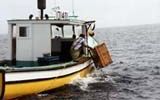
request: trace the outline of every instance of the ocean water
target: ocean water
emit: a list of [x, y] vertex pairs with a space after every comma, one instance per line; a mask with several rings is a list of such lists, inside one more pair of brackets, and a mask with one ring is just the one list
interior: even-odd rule
[[8, 42], [7, 35], [2, 34], [2, 36], [0, 33], [0, 61], [6, 59], [6, 58], [8, 54], [8, 44], [7, 46]]
[[[113, 62], [112, 64], [105, 68], [100, 71], [96, 71], [87, 77], [82, 79], [78, 79], [70, 84], [58, 89], [39, 94], [35, 97], [31, 97], [30, 100], [160, 100], [160, 24], [156, 24], [152, 25], [144, 25], [138, 26], [122, 27], [108, 28], [96, 29], [96, 39], [102, 42], [107, 43], [108, 48], [112, 56]], [[4, 59], [7, 54], [7, 46], [3, 44], [8, 40], [4, 37], [0, 39], [0, 59]]]

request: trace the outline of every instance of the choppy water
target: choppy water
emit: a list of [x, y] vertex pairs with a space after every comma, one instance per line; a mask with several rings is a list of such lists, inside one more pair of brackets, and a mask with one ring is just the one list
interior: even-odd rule
[[8, 47], [7, 45], [8, 41], [7, 36], [5, 35], [0, 35], [0, 61], [6, 58], [7, 57]]
[[[106, 68], [103, 69], [104, 74], [100, 74], [100, 72], [96, 72], [84, 79], [79, 79], [75, 81], [71, 84], [61, 88], [57, 90], [51, 91], [47, 93], [39, 94], [36, 99], [41, 100], [160, 100], [160, 25], [149, 25], [129, 27], [112, 28], [100, 29], [96, 30], [97, 35], [96, 37], [99, 41], [107, 43], [111, 54], [112, 54], [113, 63]], [[5, 50], [0, 49], [0, 53], [2, 51], [4, 52], [0, 54], [4, 56]], [[5, 41], [0, 40], [1, 45]]]

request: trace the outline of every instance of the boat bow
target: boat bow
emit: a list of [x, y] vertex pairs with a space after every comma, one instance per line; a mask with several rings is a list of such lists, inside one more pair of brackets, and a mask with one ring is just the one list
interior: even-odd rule
[[4, 95], [5, 87], [5, 71], [2, 69], [0, 69], [0, 100], [2, 100]]

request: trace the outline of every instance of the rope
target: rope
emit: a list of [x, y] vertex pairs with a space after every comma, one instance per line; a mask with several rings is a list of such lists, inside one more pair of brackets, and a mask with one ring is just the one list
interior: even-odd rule
[[103, 68], [99, 68], [101, 67], [96, 63], [94, 59], [95, 59], [91, 52], [91, 50], [89, 50], [89, 53], [93, 61], [94, 65], [95, 66], [93, 66], [96, 71], [100, 71], [102, 76], [102, 78], [106, 78], [106, 74], [105, 73], [102, 69]]

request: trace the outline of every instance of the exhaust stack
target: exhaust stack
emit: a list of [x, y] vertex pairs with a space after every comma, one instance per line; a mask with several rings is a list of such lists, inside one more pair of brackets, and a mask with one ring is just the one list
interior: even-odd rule
[[43, 13], [45, 8], [46, 10], [46, 0], [38, 0], [37, 2], [38, 10], [39, 8], [41, 12], [40, 17], [42, 21], [43, 19]]

